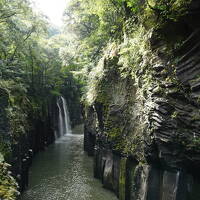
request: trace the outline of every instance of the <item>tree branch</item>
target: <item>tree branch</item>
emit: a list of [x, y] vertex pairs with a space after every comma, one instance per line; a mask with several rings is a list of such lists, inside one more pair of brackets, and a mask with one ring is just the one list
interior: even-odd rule
[[18, 14], [17, 12], [12, 12], [14, 13], [5, 13], [1, 14], [0, 19], [0, 23], [2, 23], [6, 21], [4, 20]]
[[[29, 32], [28, 32], [26, 37], [24, 39], [22, 43], [24, 43], [31, 35], [34, 31], [35, 29], [34, 25]], [[11, 63], [14, 59], [16, 53], [19, 47], [20, 46], [16, 46], [16, 47], [11, 57], [10, 61]]]

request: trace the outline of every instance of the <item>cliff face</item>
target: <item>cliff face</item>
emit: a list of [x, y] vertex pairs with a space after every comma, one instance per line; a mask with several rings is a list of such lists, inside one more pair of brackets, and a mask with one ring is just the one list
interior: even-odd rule
[[55, 139], [54, 132], [53, 114], [49, 109], [49, 114], [46, 116], [40, 117], [42, 116], [32, 117], [31, 115], [29, 120], [28, 118], [30, 125], [29, 129], [26, 130], [26, 132], [17, 137], [13, 142], [11, 138], [9, 140], [11, 143], [10, 155], [7, 161], [11, 164], [11, 169], [13, 177], [15, 177], [18, 183], [20, 192], [24, 191], [28, 186], [29, 182], [29, 169], [32, 163], [32, 159], [34, 155], [40, 151], [43, 151], [49, 144], [53, 143]]
[[[46, 146], [54, 141], [54, 137], [53, 124], [55, 124], [53, 121], [53, 116], [57, 114], [54, 107], [55, 103], [49, 101], [44, 109], [43, 113], [40, 113], [41, 109], [35, 114], [32, 109], [31, 103], [28, 99], [23, 89], [11, 82], [1, 81], [0, 88], [0, 152], [0, 156], [6, 160], [0, 158], [0, 175], [1, 179], [0, 190], [0, 198], [5, 199], [15, 199], [17, 194], [17, 190], [22, 191], [28, 186], [28, 178], [29, 168], [31, 164], [33, 155], [39, 151], [45, 149], [45, 145]], [[12, 172], [8, 172], [9, 169]], [[17, 187], [16, 180], [18, 184]], [[10, 165], [6, 164], [9, 163]]]
[[114, 191], [120, 199], [133, 200], [143, 199], [154, 200], [200, 200], [200, 174], [198, 169], [200, 165], [200, 145], [199, 78], [200, 69], [199, 60], [199, 47], [200, 25], [198, 21], [200, 10], [200, 3], [193, 0], [187, 13], [176, 21], [169, 21], [158, 29], [145, 30], [141, 25], [137, 25], [132, 35], [128, 36], [121, 45], [112, 45], [98, 65], [91, 84], [91, 90], [88, 95], [89, 103], [85, 112], [85, 149], [90, 155], [94, 155], [95, 166], [94, 171], [95, 177], [100, 178], [104, 186]]

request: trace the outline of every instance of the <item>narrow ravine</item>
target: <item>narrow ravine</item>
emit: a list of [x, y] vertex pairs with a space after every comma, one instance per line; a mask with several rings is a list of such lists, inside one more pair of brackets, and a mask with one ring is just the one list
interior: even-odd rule
[[33, 161], [33, 164], [30, 171], [30, 182], [29, 189], [25, 192], [21, 198], [21, 200], [95, 200], [116, 200], [117, 198], [109, 191], [103, 188], [99, 180], [94, 179], [92, 173], [93, 169], [93, 163], [92, 159], [85, 154], [83, 150], [83, 135], [73, 134], [68, 134], [59, 139], [45, 151], [38, 154]]

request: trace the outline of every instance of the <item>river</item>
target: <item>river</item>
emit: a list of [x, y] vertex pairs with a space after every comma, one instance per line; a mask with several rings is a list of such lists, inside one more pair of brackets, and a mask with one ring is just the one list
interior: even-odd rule
[[48, 147], [45, 152], [41, 152], [35, 156], [30, 172], [29, 188], [22, 194], [21, 200], [118, 200], [113, 193], [103, 188], [101, 182], [98, 180], [93, 178], [93, 162], [92, 158], [86, 155], [83, 150], [83, 135], [73, 134], [68, 134], [56, 140], [56, 142]]

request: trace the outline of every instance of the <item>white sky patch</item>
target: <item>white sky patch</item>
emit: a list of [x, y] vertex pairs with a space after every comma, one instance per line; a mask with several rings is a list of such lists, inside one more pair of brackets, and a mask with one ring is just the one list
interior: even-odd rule
[[48, 17], [53, 24], [60, 27], [61, 25], [62, 27], [62, 19], [63, 13], [67, 5], [67, 3], [71, 0], [32, 0], [32, 1], [36, 7], [38, 9], [45, 15]]

